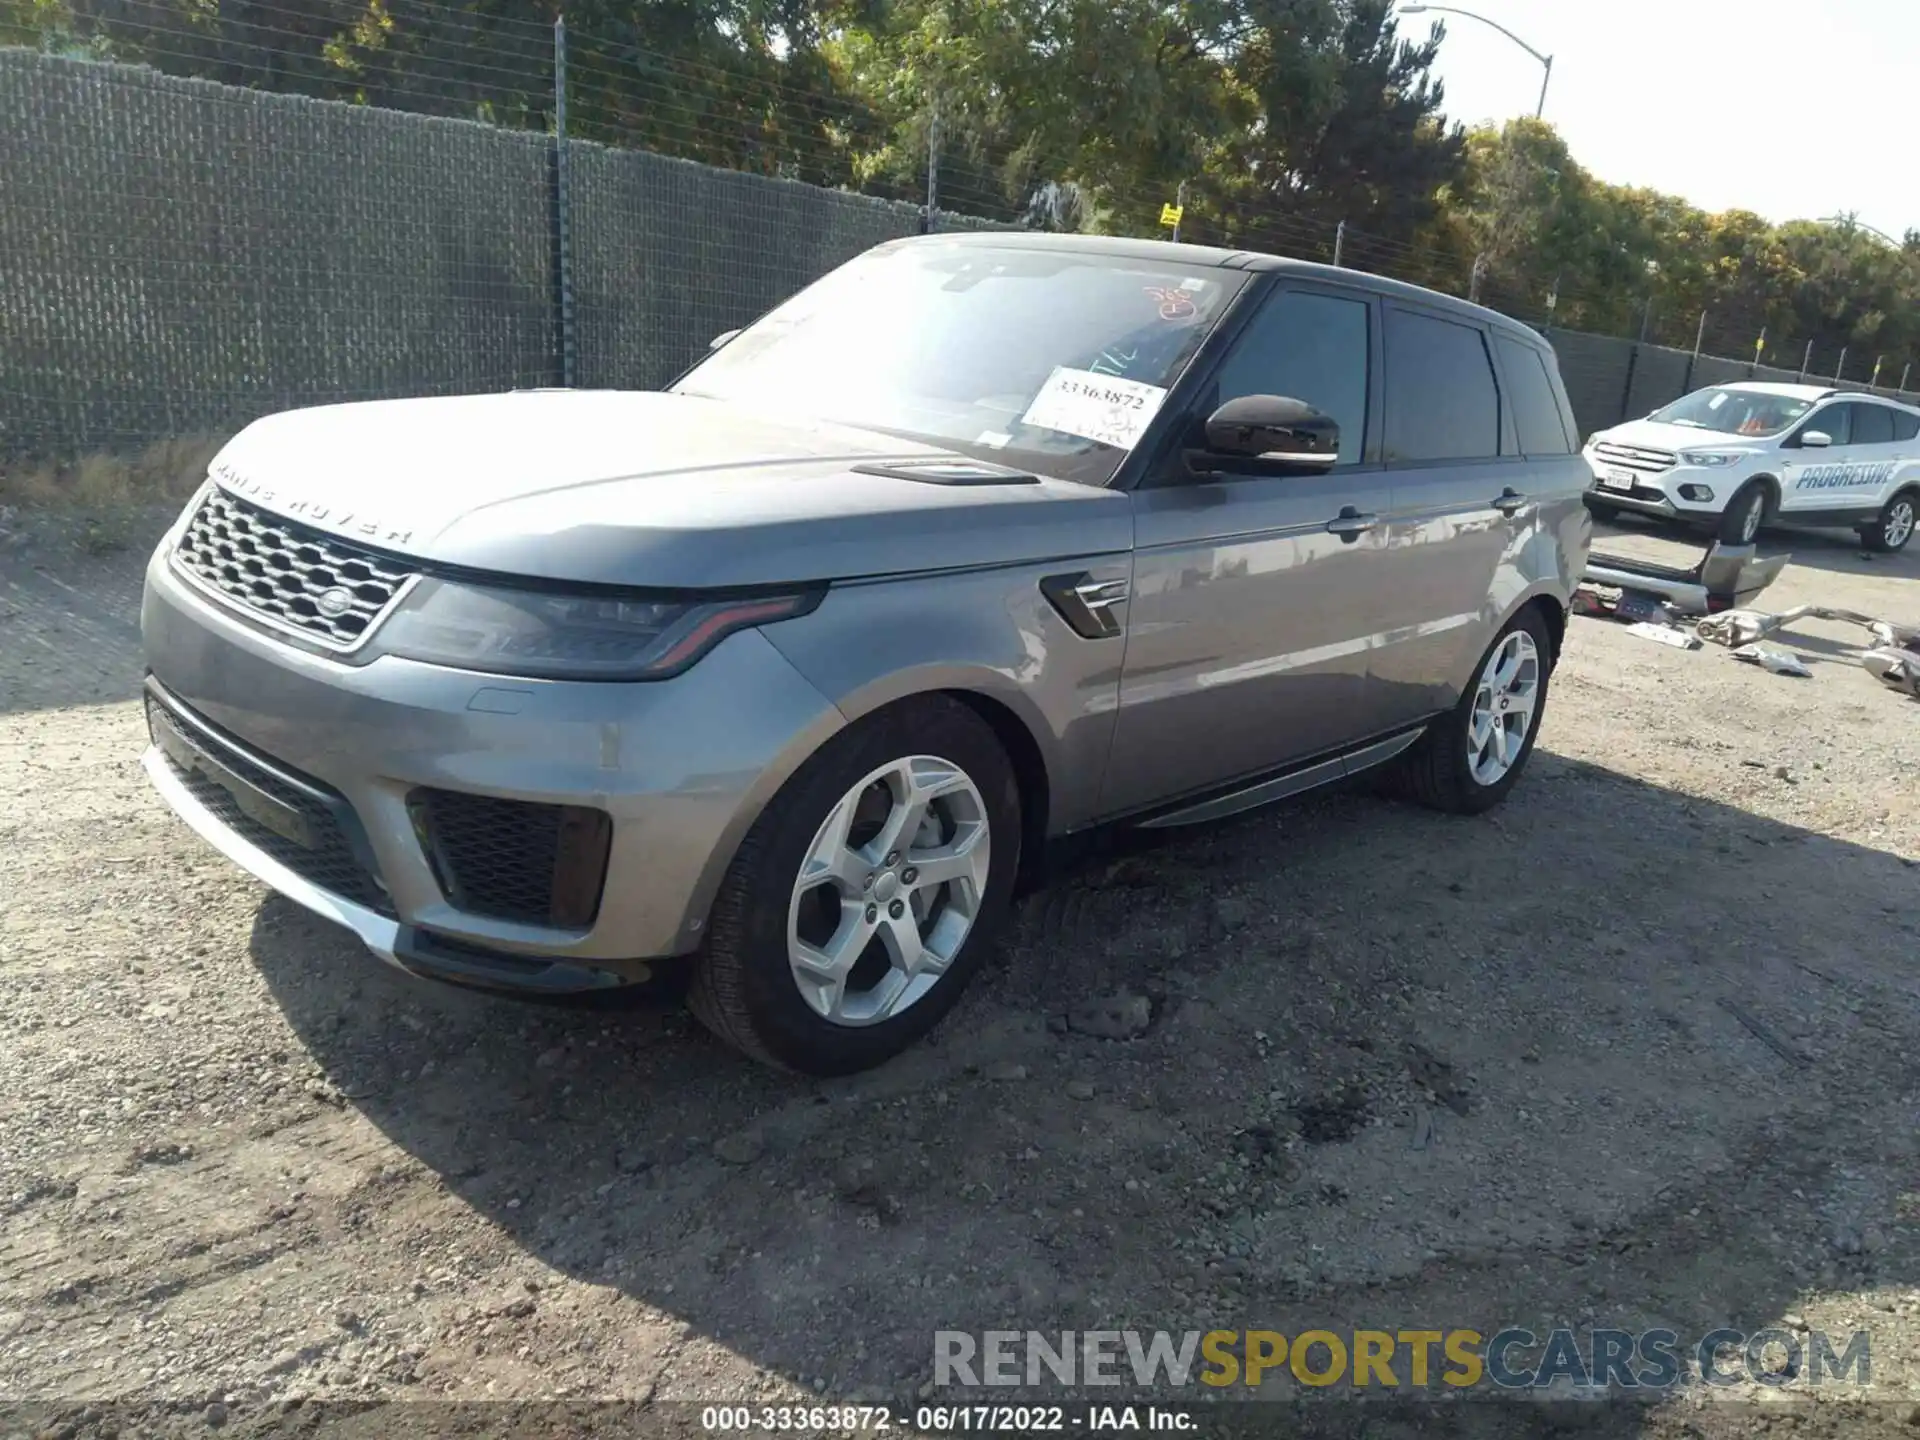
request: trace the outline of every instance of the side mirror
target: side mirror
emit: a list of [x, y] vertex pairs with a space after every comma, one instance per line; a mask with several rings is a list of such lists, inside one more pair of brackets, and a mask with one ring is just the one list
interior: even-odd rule
[[1807, 448], [1826, 448], [1831, 446], [1832, 442], [1830, 435], [1822, 431], [1810, 430], [1802, 433], [1800, 440], [1801, 446]]
[[722, 333], [711, 340], [709, 346], [709, 352], [717, 351], [722, 348], [743, 332], [737, 328]]
[[1205, 444], [1209, 454], [1257, 460], [1309, 471], [1329, 470], [1339, 459], [1339, 427], [1335, 420], [1294, 398], [1269, 395], [1250, 395], [1236, 398], [1219, 407], [1205, 422]]

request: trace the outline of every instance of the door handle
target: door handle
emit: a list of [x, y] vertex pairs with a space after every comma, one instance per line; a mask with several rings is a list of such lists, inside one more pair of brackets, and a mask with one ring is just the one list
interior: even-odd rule
[[1351, 506], [1344, 507], [1338, 516], [1327, 522], [1325, 528], [1327, 532], [1341, 537], [1344, 542], [1350, 543], [1377, 526], [1379, 519], [1378, 515], [1361, 513]]
[[1509, 487], [1491, 502], [1492, 507], [1503, 514], [1511, 516], [1519, 511], [1529, 503], [1528, 498]]

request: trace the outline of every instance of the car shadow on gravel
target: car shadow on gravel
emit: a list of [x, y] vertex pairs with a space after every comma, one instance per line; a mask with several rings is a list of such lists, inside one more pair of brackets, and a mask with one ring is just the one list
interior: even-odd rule
[[[1920, 1041], [1909, 862], [1543, 751], [1505, 809], [1478, 820], [1451, 820], [1349, 790], [1084, 865], [1025, 902], [1001, 958], [931, 1041], [881, 1071], [834, 1084], [773, 1075], [731, 1056], [671, 1006], [620, 1017], [531, 1008], [415, 982], [381, 967], [344, 935], [275, 899], [258, 914], [251, 954], [288, 1018], [348, 1105], [534, 1262], [637, 1299], [740, 1356], [831, 1395], [907, 1403], [927, 1397], [935, 1329], [1254, 1328], [1669, 1329], [1690, 1342], [1720, 1325], [1751, 1333], [1804, 1309], [1817, 1329], [1874, 1328], [1876, 1298], [1920, 1283], [1910, 1172], [1920, 1155], [1920, 1079], [1904, 1059]], [[1538, 1433], [1517, 1408], [1466, 1406], [1377, 1433]], [[1089, 996], [1143, 996], [1149, 1023], [1130, 1041], [1094, 1038], [1069, 1018]], [[1744, 1434], [1727, 1418], [1590, 1411], [1591, 1433]], [[1727, 755], [1729, 790], [1788, 784]], [[1895, 1425], [1891, 1405], [1852, 1412], [1849, 1435]], [[1874, 1354], [1878, 1394], [1902, 1375], [1899, 1356]], [[1851, 1310], [1809, 1308], [1817, 1292], [1853, 1297]], [[544, 1316], [524, 1320], [536, 1352]]]

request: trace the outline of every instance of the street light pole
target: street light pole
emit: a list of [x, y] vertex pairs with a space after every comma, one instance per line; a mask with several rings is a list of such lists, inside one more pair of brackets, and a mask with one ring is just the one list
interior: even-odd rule
[[1535, 114], [1536, 119], [1542, 118], [1554, 58], [1535, 49], [1501, 24], [1475, 12], [1450, 6], [1422, 3], [1418, 0], [1410, 0], [1400, 6], [1400, 13], [1410, 15], [1433, 12], [1458, 15], [1478, 21], [1496, 30], [1518, 46], [1543, 66], [1543, 77]]

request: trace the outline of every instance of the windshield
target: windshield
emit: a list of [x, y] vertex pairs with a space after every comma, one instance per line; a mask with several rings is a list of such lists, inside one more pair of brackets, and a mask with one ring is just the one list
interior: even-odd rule
[[1121, 257], [973, 244], [916, 243], [863, 256], [827, 275], [729, 342], [682, 380], [676, 390], [800, 416], [890, 432], [1086, 483], [1104, 484], [1111, 476], [1245, 278], [1234, 272]]
[[1690, 394], [1649, 417], [1655, 421], [1746, 437], [1774, 435], [1790, 426], [1811, 408], [1811, 400], [1763, 392], [1716, 386]]

